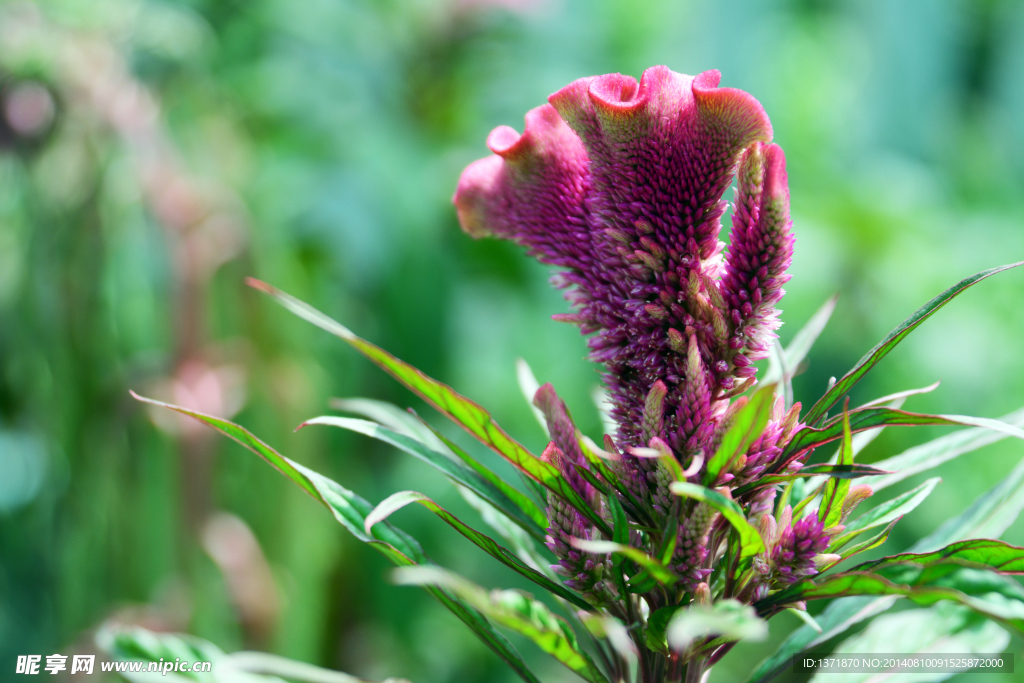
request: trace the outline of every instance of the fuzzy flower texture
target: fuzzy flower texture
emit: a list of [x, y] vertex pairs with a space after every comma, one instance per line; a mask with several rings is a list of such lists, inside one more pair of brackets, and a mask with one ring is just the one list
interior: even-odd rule
[[[779, 323], [777, 311], [793, 250], [785, 156], [772, 140], [772, 126], [759, 101], [741, 90], [720, 87], [718, 70], [690, 77], [659, 66], [646, 70], [640, 81], [616, 73], [579, 79], [549, 97], [549, 103], [527, 112], [523, 134], [501, 125], [486, 140], [493, 154], [466, 167], [453, 198], [463, 230], [475, 237], [492, 236], [516, 241], [542, 262], [558, 267], [555, 284], [564, 289], [574, 311], [554, 318], [577, 324], [589, 338], [590, 358], [602, 366], [618, 434], [605, 440], [605, 449], [618, 456], [618, 473], [647, 512], [627, 507], [632, 517], [643, 514], [656, 522], [666, 519], [677, 499], [667, 493], [668, 478], [656, 455], [671, 453], [691, 482], [702, 482], [706, 464], [745, 398], [734, 399], [755, 383], [753, 362], [766, 357]], [[604, 565], [573, 549], [571, 539], [595, 535], [585, 518], [562, 500], [550, 500], [548, 545], [559, 559], [558, 571], [594, 602], [611, 600], [616, 588], [601, 580]], [[682, 503], [673, 567], [688, 590], [695, 590], [711, 573], [713, 539], [725, 525], [713, 508], [690, 501]], [[799, 469], [800, 462], [777, 463], [783, 445], [798, 427], [799, 403], [787, 412], [780, 400], [762, 436], [713, 485], [726, 494], [768, 469]], [[584, 500], [595, 500], [595, 491], [577, 471], [586, 467], [568, 411], [547, 384], [534, 400], [547, 417], [552, 439], [544, 457], [557, 465]], [[763, 559], [764, 576], [782, 579], [814, 573], [814, 555], [829, 542], [824, 530], [807, 522], [775, 531], [775, 543]], [[773, 507], [770, 488], [741, 501], [755, 523]], [[729, 249], [720, 240], [721, 220], [729, 205], [722, 196], [736, 178]]]

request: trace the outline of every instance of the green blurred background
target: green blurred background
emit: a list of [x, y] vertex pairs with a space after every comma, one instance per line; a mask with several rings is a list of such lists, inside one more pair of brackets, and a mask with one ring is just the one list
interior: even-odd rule
[[[498, 0], [48, 0], [0, 3], [0, 665], [6, 681], [17, 653], [90, 652], [92, 631], [106, 619], [198, 634], [227, 650], [257, 648], [370, 677], [405, 676], [417, 681], [513, 681], [490, 652], [424, 592], [388, 585], [384, 558], [356, 542], [297, 488], [240, 446], [165, 414], [151, 413], [130, 398], [128, 389], [234, 418], [290, 457], [333, 476], [374, 503], [396, 490], [416, 488], [461, 514], [469, 508], [434, 472], [377, 443], [320, 426], [291, 432], [304, 419], [327, 412], [330, 396], [368, 396], [429, 410], [343, 344], [283, 311], [242, 283], [251, 274], [303, 298], [394, 353], [485, 405], [514, 436], [540, 450], [543, 437], [515, 383], [515, 358], [523, 357], [566, 398], [585, 433], [601, 433], [591, 394], [598, 379], [576, 329], [548, 319], [567, 307], [547, 283], [549, 272], [506, 243], [472, 241], [459, 231], [449, 199], [462, 166], [486, 153], [484, 136], [499, 123], [521, 126], [523, 113], [578, 76], [618, 71], [636, 76], [653, 63], [691, 74], [713, 68], [763, 102], [788, 158], [797, 246], [780, 335], [785, 342], [830, 294], [841, 293], [837, 313], [796, 384], [797, 399], [812, 399], [918, 305], [969, 273], [1024, 257], [1024, 3], [1011, 0], [724, 1]], [[909, 400], [909, 409], [998, 417], [1024, 404], [1024, 273], [1014, 271], [979, 285], [926, 323], [853, 392], [855, 401], [943, 380], [937, 392]], [[887, 548], [897, 552], [967, 505], [1024, 456], [1020, 443], [1003, 442], [941, 468], [945, 483], [897, 529]], [[418, 507], [394, 517], [438, 560], [490, 587], [523, 584]], [[712, 682], [738, 680], [798, 623], [786, 615], [772, 622], [771, 642], [739, 646], [716, 670]], [[863, 453], [871, 462], [943, 433], [941, 429], [889, 429]], [[572, 678], [520, 642], [546, 681]], [[1003, 537], [1024, 544], [1024, 523]]]

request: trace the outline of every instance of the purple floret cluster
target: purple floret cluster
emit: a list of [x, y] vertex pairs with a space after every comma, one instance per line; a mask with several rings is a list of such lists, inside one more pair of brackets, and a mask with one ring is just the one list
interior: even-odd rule
[[[744, 91], [718, 87], [720, 73], [711, 70], [692, 78], [659, 66], [646, 70], [640, 81], [618, 74], [581, 78], [550, 96], [549, 103], [528, 112], [522, 135], [505, 125], [494, 130], [486, 141], [493, 154], [466, 167], [453, 199], [463, 228], [472, 236], [497, 236], [525, 245], [531, 255], [560, 269], [554, 278], [575, 310], [554, 317], [578, 325], [588, 338], [591, 359], [602, 365], [617, 432], [604, 446], [617, 457], [618, 474], [659, 523], [667, 517], [672, 502], [662, 464], [649, 453], [670, 452], [693, 482], [703, 482], [706, 464], [747, 398], [734, 399], [755, 383], [753, 362], [766, 357], [779, 325], [778, 309], [793, 251], [785, 155], [772, 141], [771, 123], [758, 101]], [[673, 566], [690, 588], [709, 574], [718, 516], [706, 507], [689, 505], [682, 511]], [[556, 463], [573, 488], [589, 502], [595, 493], [577, 470], [587, 468], [568, 412], [549, 386], [544, 386], [534, 401], [546, 416], [552, 441], [545, 458]], [[778, 460], [786, 439], [798, 428], [799, 404], [787, 412], [780, 400], [764, 433], [712, 486], [735, 486], [755, 480]], [[553, 501], [549, 546], [559, 558], [559, 572], [568, 575], [580, 566], [564, 537], [578, 531], [590, 538], [584, 519], [557, 501]], [[722, 196], [737, 180], [729, 249], [719, 238], [728, 203]], [[802, 540], [797, 540], [791, 565], [793, 576], [804, 570]], [[755, 504], [768, 511], [772, 503], [761, 491]], [[801, 521], [791, 533], [806, 534]]]

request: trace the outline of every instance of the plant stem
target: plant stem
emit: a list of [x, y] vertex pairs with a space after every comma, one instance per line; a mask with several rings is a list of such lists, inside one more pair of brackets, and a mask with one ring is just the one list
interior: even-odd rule
[[705, 658], [694, 658], [689, 663], [684, 681], [684, 683], [700, 683], [704, 672]]

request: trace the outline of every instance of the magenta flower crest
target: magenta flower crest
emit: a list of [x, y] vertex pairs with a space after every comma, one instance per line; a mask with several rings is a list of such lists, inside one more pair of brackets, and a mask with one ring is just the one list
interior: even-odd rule
[[[557, 317], [579, 324], [590, 339], [591, 359], [604, 364], [622, 449], [649, 444], [644, 432], [644, 410], [651, 388], [659, 381], [667, 385], [660, 436], [684, 462], [707, 445], [730, 392], [753, 373], [751, 363], [764, 355], [777, 320], [775, 310], [792, 253], [784, 159], [781, 149], [771, 144], [771, 125], [761, 105], [746, 92], [718, 87], [719, 72], [711, 71], [692, 77], [654, 66], [639, 81], [617, 74], [579, 79], [551, 96], [548, 104], [529, 112], [522, 136], [504, 125], [491, 133], [487, 143], [495, 155], [471, 164], [462, 175], [454, 200], [464, 229], [474, 236], [492, 235], [518, 241], [541, 260], [565, 269], [557, 278], [577, 312]], [[741, 167], [731, 250], [722, 258], [721, 219], [728, 205], [722, 198]]]

